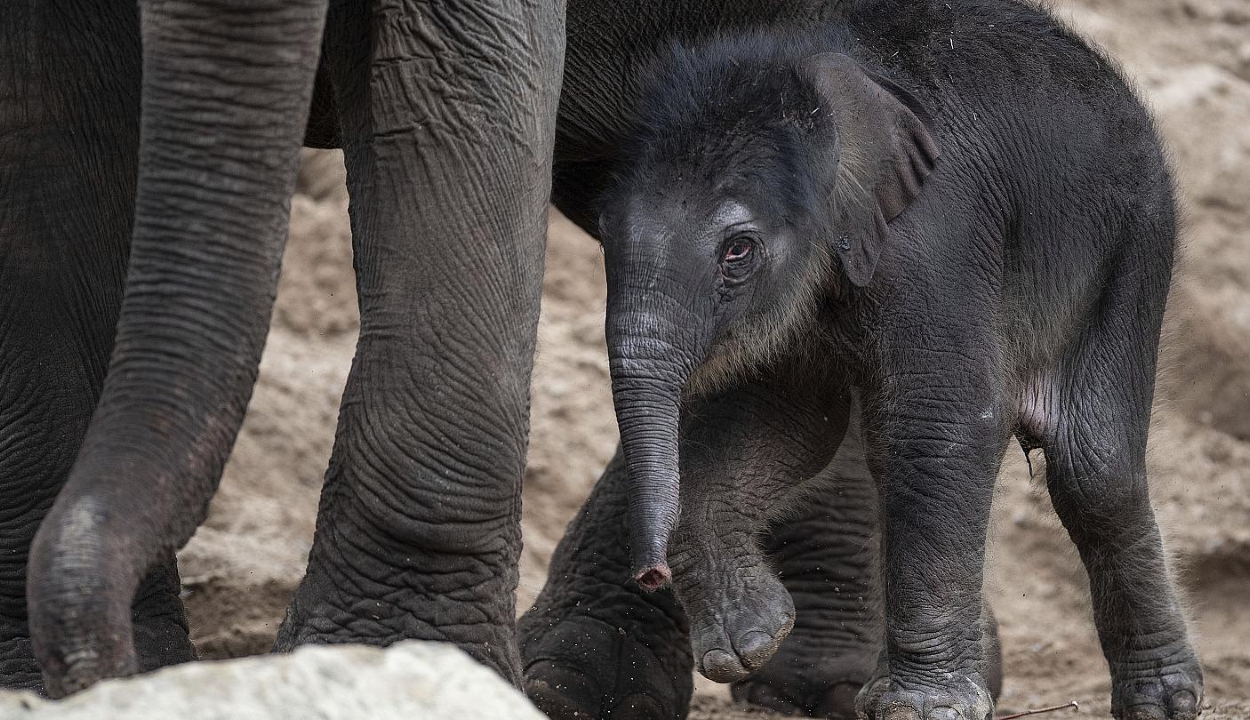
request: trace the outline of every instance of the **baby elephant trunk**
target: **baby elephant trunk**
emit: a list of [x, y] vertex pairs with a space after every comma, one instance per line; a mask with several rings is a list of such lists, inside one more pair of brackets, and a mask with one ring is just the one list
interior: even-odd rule
[[672, 340], [676, 335], [665, 331], [667, 324], [652, 313], [635, 311], [614, 312], [610, 309], [607, 329], [614, 404], [630, 479], [629, 525], [633, 576], [643, 589], [650, 591], [660, 588], [672, 578], [666, 557], [669, 538], [677, 521], [679, 509], [679, 424], [682, 389], [696, 361], [692, 349]]

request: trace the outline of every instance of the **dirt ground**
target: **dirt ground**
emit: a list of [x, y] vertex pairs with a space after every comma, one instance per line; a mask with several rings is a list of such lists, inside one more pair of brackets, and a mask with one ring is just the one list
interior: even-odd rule
[[[1151, 468], [1155, 502], [1189, 605], [1207, 682], [1208, 718], [1250, 718], [1250, 273], [1246, 236], [1250, 231], [1250, 0], [1066, 0], [1057, 4], [1061, 14], [1119, 59], [1151, 103], [1172, 149], [1186, 217], [1183, 263], [1170, 305], [1162, 386], [1152, 433]], [[274, 321], [252, 409], [207, 522], [180, 556], [196, 643], [205, 657], [235, 656], [266, 651], [301, 572], [310, 543], [320, 481], [328, 457], [339, 398], [353, 351], [357, 323], [340, 155], [309, 152], [292, 210], [291, 234]], [[534, 386], [532, 440], [524, 494], [525, 545], [519, 607], [527, 607], [543, 583], [547, 557], [616, 445], [602, 327], [604, 278], [598, 246], [553, 214]], [[987, 588], [1002, 625], [1007, 677], [1001, 713], [1078, 700], [1084, 717], [1107, 715], [1109, 682], [1092, 627], [1085, 577], [1037, 479], [1031, 481], [1021, 455], [1012, 451], [1004, 464], [996, 506]], [[769, 716], [731, 707], [723, 688], [701, 681], [693, 717], [708, 720]]]

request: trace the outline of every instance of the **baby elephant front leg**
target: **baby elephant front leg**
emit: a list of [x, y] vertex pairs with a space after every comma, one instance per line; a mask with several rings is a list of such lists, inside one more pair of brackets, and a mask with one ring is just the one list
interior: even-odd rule
[[987, 720], [993, 711], [982, 599], [984, 550], [993, 483], [1008, 431], [990, 378], [948, 363], [941, 368], [893, 368], [867, 405], [871, 463], [880, 476], [886, 611], [886, 649], [881, 670], [888, 675], [866, 686], [857, 702], [860, 714], [874, 720]]
[[858, 409], [853, 409], [848, 429], [831, 464], [805, 486], [803, 506], [770, 524], [766, 548], [795, 604], [797, 613], [794, 629], [772, 659], [763, 668], [733, 686], [733, 698], [790, 715], [847, 719], [855, 717], [855, 696], [874, 673], [882, 648], [883, 634], [879, 571], [877, 489], [866, 463]]
[[681, 445], [682, 512], [669, 552], [674, 588], [690, 620], [692, 650], [696, 668], [708, 678], [720, 682], [735, 682], [760, 667], [773, 655], [793, 626], [796, 611], [791, 597], [761, 553], [756, 539], [766, 522], [780, 510], [796, 485], [816, 475], [829, 461], [846, 427], [845, 403], [836, 395], [824, 396], [819, 391], [802, 400], [777, 388], [758, 384], [728, 392], [716, 398], [692, 403], [683, 422]]

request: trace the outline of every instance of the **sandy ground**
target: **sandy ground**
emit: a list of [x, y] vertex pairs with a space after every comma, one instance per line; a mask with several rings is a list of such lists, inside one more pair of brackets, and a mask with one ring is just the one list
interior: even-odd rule
[[[1184, 261], [1170, 307], [1161, 394], [1154, 419], [1151, 465], [1155, 501], [1189, 604], [1206, 676], [1210, 718], [1250, 718], [1250, 323], [1250, 255], [1245, 246], [1250, 217], [1250, 0], [1068, 0], [1058, 4], [1061, 13], [1118, 57], [1150, 101], [1172, 148], [1186, 216]], [[180, 556], [196, 643], [205, 657], [227, 657], [266, 651], [306, 559], [321, 478], [329, 452], [337, 406], [352, 354], [357, 323], [340, 156], [309, 152], [292, 210], [291, 234], [274, 321], [252, 409], [207, 522]], [[601, 256], [596, 244], [553, 215], [534, 387], [532, 441], [524, 495], [525, 546], [519, 608], [526, 608], [541, 587], [549, 554], [616, 445], [602, 332], [604, 296]], [[1004, 465], [996, 507], [987, 588], [1002, 624], [1007, 679], [1000, 712], [1079, 700], [1089, 717], [1107, 715], [1109, 682], [1090, 619], [1086, 580], [1037, 480], [1030, 480], [1021, 455], [1012, 452]], [[701, 682], [693, 718], [767, 717], [730, 706], [724, 688]]]

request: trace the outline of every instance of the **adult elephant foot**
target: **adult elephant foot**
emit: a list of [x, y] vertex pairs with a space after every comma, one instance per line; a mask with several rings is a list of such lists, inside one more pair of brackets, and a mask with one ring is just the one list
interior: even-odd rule
[[855, 718], [855, 698], [865, 684], [872, 678], [879, 649], [871, 642], [860, 648], [846, 647], [821, 636], [804, 633], [790, 635], [774, 657], [760, 670], [732, 686], [732, 693], [735, 700], [766, 708], [788, 715], [851, 720]]
[[12, 637], [0, 641], [0, 688], [8, 690], [34, 690], [38, 691], [42, 689], [42, 676], [34, 657], [32, 645], [29, 637]]
[[689, 633], [686, 618], [670, 589], [644, 594], [630, 577], [627, 542], [627, 473], [622, 456], [618, 451], [560, 543], [553, 558], [548, 580], [534, 607], [521, 619], [519, 630], [525, 690], [538, 707], [554, 720], [607, 718], [637, 720], [680, 720], [686, 717], [693, 689]]
[[[367, 468], [366, 457], [394, 456], [393, 448], [360, 450], [340, 431], [338, 451], [347, 457], [333, 459], [323, 491], [314, 540], [305, 577], [297, 589], [275, 640], [274, 651], [289, 652], [302, 645], [362, 643], [383, 647], [408, 639], [430, 640], [454, 644], [516, 686], [520, 680], [520, 662], [515, 640], [515, 600], [521, 532], [511, 496], [520, 486], [495, 478], [472, 491], [424, 502], [418, 485], [429, 481], [428, 474], [414, 468], [409, 482], [379, 473], [362, 473], [357, 468]], [[381, 419], [379, 428], [403, 427], [396, 419]], [[406, 499], [384, 502], [383, 498], [401, 497]]]
[[139, 587], [132, 605], [133, 636], [139, 671], [146, 672], [169, 665], [195, 660], [198, 656], [191, 642], [184, 606], [180, 597], [181, 583], [175, 559], [154, 569]]
[[[409, 638], [453, 643], [513, 684], [520, 683], [519, 662], [515, 642], [515, 606], [512, 599], [517, 580], [515, 549], [519, 547], [520, 535], [509, 527], [491, 529], [480, 536], [449, 523], [440, 534], [424, 523], [405, 524], [395, 517], [373, 517], [342, 496], [331, 506], [324, 497], [307, 573], [294, 597], [278, 633], [273, 650], [284, 653], [306, 644], [362, 643], [384, 647]], [[338, 493], [347, 480], [339, 478], [324, 491]], [[455, 553], [450, 546], [459, 542], [465, 552]], [[351, 483], [368, 489], [369, 485], [357, 478]]]
[[522, 639], [522, 654], [525, 660], [524, 689], [532, 701], [552, 720], [605, 718], [635, 720], [680, 720], [686, 717], [692, 691], [689, 662], [650, 644], [650, 639], [642, 635], [654, 632], [636, 615], [617, 624], [589, 616], [569, 617]]

